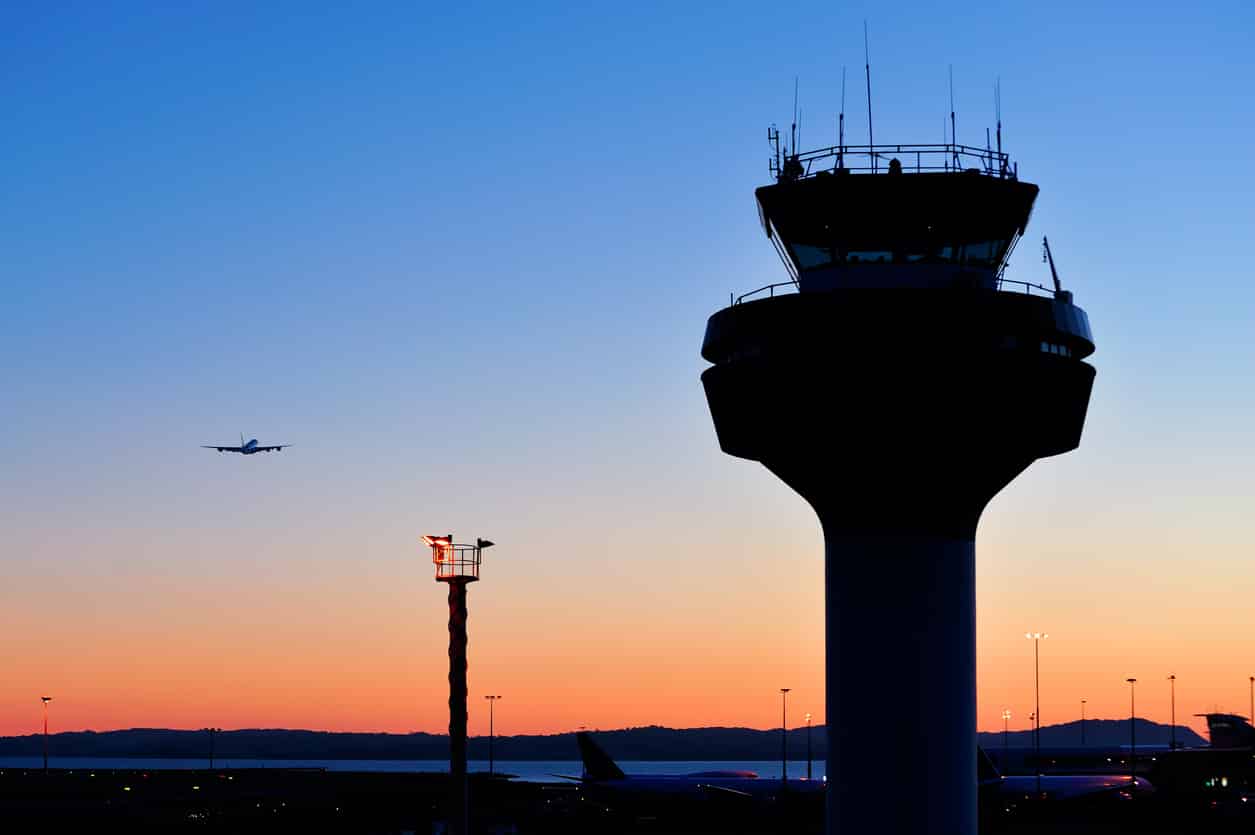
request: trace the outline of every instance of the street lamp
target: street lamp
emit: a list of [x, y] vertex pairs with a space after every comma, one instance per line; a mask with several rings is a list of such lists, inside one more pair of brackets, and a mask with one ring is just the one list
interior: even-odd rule
[[1175, 729], [1175, 684], [1176, 676], [1173, 674], [1167, 677], [1170, 682], [1171, 694], [1171, 714], [1170, 737], [1170, 750], [1175, 752], [1177, 747]]
[[1041, 795], [1040, 738], [1040, 703], [1039, 648], [1040, 640], [1048, 638], [1048, 634], [1043, 632], [1027, 632], [1025, 637], [1034, 641], [1035, 673], [1035, 701], [1034, 724], [1034, 751], [1035, 769], [1037, 777], [1036, 783], [1037, 795]]
[[1130, 773], [1131, 783], [1136, 783], [1136, 767], [1135, 763], [1136, 757], [1135, 716], [1135, 690], [1136, 678], [1129, 678], [1125, 680], [1130, 684], [1131, 711], [1130, 720], [1131, 748], [1130, 757]]
[[1084, 746], [1086, 742], [1086, 730], [1085, 723], [1086, 719], [1085, 712], [1086, 699], [1081, 699], [1081, 745]]
[[53, 698], [49, 696], [42, 696], [41, 698], [43, 709], [43, 769], [46, 776], [48, 772], [48, 704]]
[[787, 786], [787, 694], [792, 688], [779, 688], [782, 695], [782, 784]]
[[1003, 754], [1002, 770], [1006, 771], [1008, 759], [1008, 724], [1011, 717], [1012, 719], [1012, 712], [1008, 709], [1003, 709], [1001, 716], [1004, 723], [1003, 744], [1004, 751]]
[[1255, 723], [1255, 676], [1251, 676], [1249, 680], [1250, 682], [1250, 716], [1252, 723]]
[[807, 753], [807, 777], [808, 783], [812, 778], [812, 755], [811, 732], [811, 713], [805, 713], [806, 729]]
[[201, 729], [209, 735], [209, 769], [213, 770], [215, 766], [215, 736], [223, 729], [215, 727], [207, 727]]
[[489, 776], [492, 777], [494, 773], [494, 738], [495, 734], [494, 721], [494, 712], [495, 702], [501, 698], [499, 695], [486, 695], [484, 698], [489, 701], [490, 709], [490, 728], [489, 751]]

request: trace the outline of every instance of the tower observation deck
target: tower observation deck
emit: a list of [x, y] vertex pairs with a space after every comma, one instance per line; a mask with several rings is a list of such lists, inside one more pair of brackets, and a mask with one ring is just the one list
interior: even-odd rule
[[1000, 152], [957, 145], [836, 146], [773, 159], [774, 182], [755, 191], [763, 228], [784, 262], [790, 280], [735, 297], [708, 321], [701, 355], [713, 365], [701, 375], [720, 446], [731, 455], [760, 462], [806, 499], [819, 517], [825, 535], [828, 828], [829, 833], [898, 832], [967, 835], [976, 831], [975, 532], [989, 499], [1037, 459], [1070, 451], [1079, 445], [1095, 371], [1084, 359], [1095, 350], [1087, 316], [1055, 279], [1053, 287], [1009, 282], [1003, 276], [1008, 257], [1025, 231], [1039, 187], [1019, 179], [1017, 168]]

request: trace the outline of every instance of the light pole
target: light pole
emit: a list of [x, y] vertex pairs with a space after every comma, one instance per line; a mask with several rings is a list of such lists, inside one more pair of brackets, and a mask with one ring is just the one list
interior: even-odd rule
[[1003, 761], [1001, 765], [1003, 771], [1007, 769], [1008, 755], [1008, 724], [1012, 714], [1009, 709], [1003, 709], [1001, 716], [1004, 723], [1003, 744], [1004, 751], [1003, 754]]
[[1171, 702], [1170, 748], [1170, 750], [1175, 752], [1177, 746], [1176, 742], [1175, 725], [1175, 684], [1176, 676], [1173, 674], [1167, 678], [1170, 682]]
[[48, 704], [53, 698], [49, 696], [42, 696], [41, 698], [43, 709], [43, 766], [44, 774], [48, 775]]
[[782, 695], [782, 785], [787, 786], [787, 694], [792, 688], [779, 688]]
[[812, 755], [811, 732], [811, 713], [805, 713], [806, 729], [807, 753], [807, 778], [808, 782], [812, 780]]
[[489, 702], [490, 708], [490, 728], [489, 751], [489, 773], [490, 779], [494, 774], [494, 739], [495, 735], [494, 720], [494, 712], [495, 702], [501, 698], [499, 695], [488, 695], [484, 697]]
[[1081, 699], [1081, 744], [1083, 747], [1086, 743], [1086, 730], [1085, 723], [1086, 719], [1085, 712], [1086, 699]]
[[1249, 679], [1250, 683], [1250, 719], [1252, 723], [1255, 723], [1255, 676], [1251, 676]]
[[213, 770], [215, 766], [215, 735], [223, 729], [215, 727], [207, 727], [202, 730], [209, 734], [209, 769]]
[[1034, 764], [1037, 777], [1036, 784], [1037, 795], [1041, 795], [1040, 738], [1040, 701], [1039, 648], [1040, 640], [1048, 638], [1048, 634], [1041, 632], [1024, 633], [1026, 638], [1034, 641], [1035, 673], [1035, 700], [1034, 723]]
[[1136, 783], [1136, 767], [1135, 763], [1136, 757], [1135, 716], [1135, 690], [1136, 678], [1129, 678], [1125, 680], [1131, 685], [1130, 689], [1131, 707], [1130, 726], [1131, 742], [1130, 765], [1130, 773], [1131, 783]]

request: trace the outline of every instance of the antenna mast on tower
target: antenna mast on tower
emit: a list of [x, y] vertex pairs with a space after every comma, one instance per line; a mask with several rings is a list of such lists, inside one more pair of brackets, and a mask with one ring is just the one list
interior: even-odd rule
[[844, 116], [846, 84], [846, 68], [843, 64], [842, 75], [841, 98], [841, 107], [839, 115], [838, 128], [838, 146], [837, 165], [838, 169], [843, 169], [844, 133]]
[[793, 112], [793, 118], [791, 136], [791, 154], [795, 156], [798, 154], [797, 138], [798, 128], [798, 77], [795, 75], [795, 90]]
[[996, 79], [995, 92], [996, 132], [997, 149], [1000, 159], [1000, 176], [1006, 176], [1006, 161], [1002, 157], [1001, 122], [1000, 83], [1000, 78]]
[[865, 37], [865, 68], [868, 108], [869, 150], [872, 162], [872, 169], [874, 173], [877, 169], [877, 156], [874, 150], [873, 122], [871, 88], [870, 77], [870, 66], [867, 23], [865, 19], [864, 23]]
[[952, 63], [949, 68], [950, 113], [951, 130], [950, 131], [954, 165], [956, 172], [961, 167], [957, 150], [957, 143], [956, 120], [954, 104], [953, 69]]

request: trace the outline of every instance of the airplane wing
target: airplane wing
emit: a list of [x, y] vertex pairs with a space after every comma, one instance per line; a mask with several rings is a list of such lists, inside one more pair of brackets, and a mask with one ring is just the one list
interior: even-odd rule
[[253, 448], [254, 451], [259, 452], [280, 451], [284, 448], [293, 445], [273, 445], [269, 446], [258, 446]]
[[241, 452], [243, 451], [242, 447], [220, 446], [202, 445], [203, 448], [215, 449], [220, 452], [230, 451], [231, 452]]
[[699, 784], [698, 789], [705, 791], [722, 793], [730, 795], [748, 798], [754, 796], [749, 793], [728, 787], [709, 784]]

